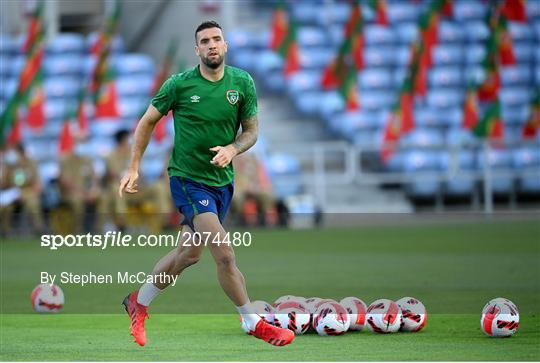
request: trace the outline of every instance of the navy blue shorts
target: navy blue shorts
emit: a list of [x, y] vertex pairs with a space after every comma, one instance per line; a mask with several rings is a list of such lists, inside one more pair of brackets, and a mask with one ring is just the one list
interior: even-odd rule
[[170, 179], [170, 186], [171, 192], [175, 205], [184, 217], [181, 224], [190, 226], [194, 231], [193, 220], [196, 215], [207, 212], [211, 212], [217, 215], [221, 224], [225, 218], [232, 199], [234, 188], [233, 182], [224, 186], [218, 187], [209, 186], [184, 177], [172, 176]]

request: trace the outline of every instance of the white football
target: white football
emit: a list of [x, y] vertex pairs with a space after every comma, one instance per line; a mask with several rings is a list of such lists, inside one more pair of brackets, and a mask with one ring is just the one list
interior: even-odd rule
[[370, 331], [378, 333], [390, 333], [397, 332], [401, 326], [402, 316], [401, 311], [397, 303], [391, 300], [385, 299], [380, 299], [373, 302], [367, 309], [366, 320], [367, 325]]
[[313, 314], [316, 310], [316, 305], [323, 299], [316, 297], [310, 297], [312, 298], [307, 298], [305, 302], [306, 307], [309, 313]]
[[[257, 300], [252, 302], [251, 303], [252, 311], [260, 316], [264, 320], [272, 325], [274, 322], [274, 315], [276, 310], [273, 306], [266, 302], [261, 300]], [[250, 330], [248, 328], [245, 324], [243, 319], [241, 315], [240, 316], [241, 327], [246, 333], [250, 334]]]
[[64, 295], [62, 290], [59, 286], [52, 284], [38, 284], [33, 290], [31, 294], [31, 301], [33, 309], [37, 312], [42, 313], [52, 313], [60, 311], [63, 307], [64, 303]]
[[365, 320], [367, 307], [365, 303], [361, 299], [354, 297], [346, 297], [339, 302], [347, 311], [349, 316], [350, 324], [349, 330], [359, 331], [363, 329], [365, 325]]
[[313, 317], [313, 328], [321, 336], [331, 335], [331, 336], [344, 334], [349, 329], [350, 323], [349, 316], [346, 309], [343, 306], [336, 302], [324, 302], [319, 305]]
[[282, 303], [286, 301], [291, 300], [296, 298], [296, 296], [292, 295], [284, 295], [275, 300], [274, 304], [272, 305], [275, 307]]
[[279, 304], [276, 308], [277, 311], [274, 316], [274, 325], [282, 328], [286, 328], [292, 331], [297, 335], [304, 334], [309, 328], [311, 324], [311, 314], [307, 310], [305, 305], [296, 301], [289, 300]]
[[513, 335], [517, 331], [519, 324], [519, 313], [516, 305], [511, 301], [501, 297], [490, 300], [483, 308], [481, 319], [481, 329], [488, 335], [494, 337], [508, 337]]
[[425, 306], [419, 300], [412, 297], [404, 297], [396, 301], [401, 310], [402, 314], [402, 322], [400, 330], [410, 332], [417, 332], [424, 328], [424, 327], [427, 322], [428, 315]]

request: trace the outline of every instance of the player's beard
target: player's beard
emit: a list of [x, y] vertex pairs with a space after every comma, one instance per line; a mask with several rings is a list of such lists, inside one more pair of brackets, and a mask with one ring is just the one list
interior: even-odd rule
[[222, 55], [218, 55], [215, 59], [211, 59], [208, 57], [201, 57], [202, 60], [204, 64], [208, 67], [212, 69], [217, 69], [223, 62], [224, 58]]

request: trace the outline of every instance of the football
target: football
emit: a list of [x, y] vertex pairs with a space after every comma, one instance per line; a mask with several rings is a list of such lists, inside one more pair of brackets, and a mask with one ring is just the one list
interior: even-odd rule
[[59, 286], [52, 284], [38, 284], [33, 290], [31, 294], [31, 301], [34, 311], [41, 313], [54, 313], [59, 311], [63, 308], [64, 302], [64, 295], [62, 290]]
[[381, 333], [390, 333], [397, 332], [401, 326], [402, 316], [401, 311], [397, 303], [391, 300], [385, 299], [380, 299], [375, 301], [367, 308], [366, 321], [368, 327], [372, 332]]
[[[262, 319], [271, 324], [275, 323], [274, 322], [274, 314], [276, 310], [273, 306], [266, 302], [261, 300], [258, 300], [251, 302], [253, 312], [261, 316]], [[249, 334], [250, 332], [246, 325], [244, 323], [242, 316], [240, 315], [241, 328], [247, 333]]]
[[513, 335], [517, 331], [519, 324], [519, 313], [516, 305], [511, 301], [507, 299], [499, 297], [491, 300], [484, 306], [480, 322], [481, 328], [487, 335], [494, 337], [508, 337]]
[[275, 307], [284, 302], [290, 300], [297, 298], [296, 296], [292, 295], [284, 295], [275, 300], [275, 301], [273, 305]]
[[329, 335], [331, 336], [344, 334], [349, 329], [350, 323], [349, 316], [346, 309], [343, 306], [336, 302], [324, 302], [319, 305], [313, 317], [313, 328], [319, 335], [324, 336]]
[[412, 297], [404, 297], [396, 301], [401, 310], [402, 314], [402, 322], [400, 330], [410, 332], [417, 332], [424, 328], [427, 321], [428, 315], [424, 305], [419, 300]]
[[313, 314], [316, 310], [316, 305], [323, 299], [316, 297], [310, 297], [312, 298], [307, 298], [305, 302], [306, 307], [309, 313]]
[[365, 325], [365, 319], [367, 307], [365, 303], [361, 299], [354, 297], [346, 297], [339, 302], [347, 310], [349, 317], [350, 323], [349, 330], [359, 331], [363, 329]]
[[297, 335], [304, 334], [309, 328], [311, 324], [311, 316], [305, 305], [296, 301], [289, 300], [279, 304], [276, 308], [277, 311], [274, 316], [274, 325], [284, 328], [287, 328], [292, 331]]

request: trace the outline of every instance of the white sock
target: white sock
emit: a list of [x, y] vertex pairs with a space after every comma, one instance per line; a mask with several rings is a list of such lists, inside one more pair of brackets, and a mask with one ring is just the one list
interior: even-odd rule
[[262, 319], [261, 318], [258, 314], [254, 313], [250, 302], [247, 303], [241, 306], [236, 306], [237, 310], [241, 314], [242, 318], [248, 329], [254, 331], [258, 322]]
[[152, 300], [162, 291], [153, 284], [148, 282], [144, 284], [143, 284], [139, 290], [137, 300], [138, 303], [145, 306], [149, 306]]

